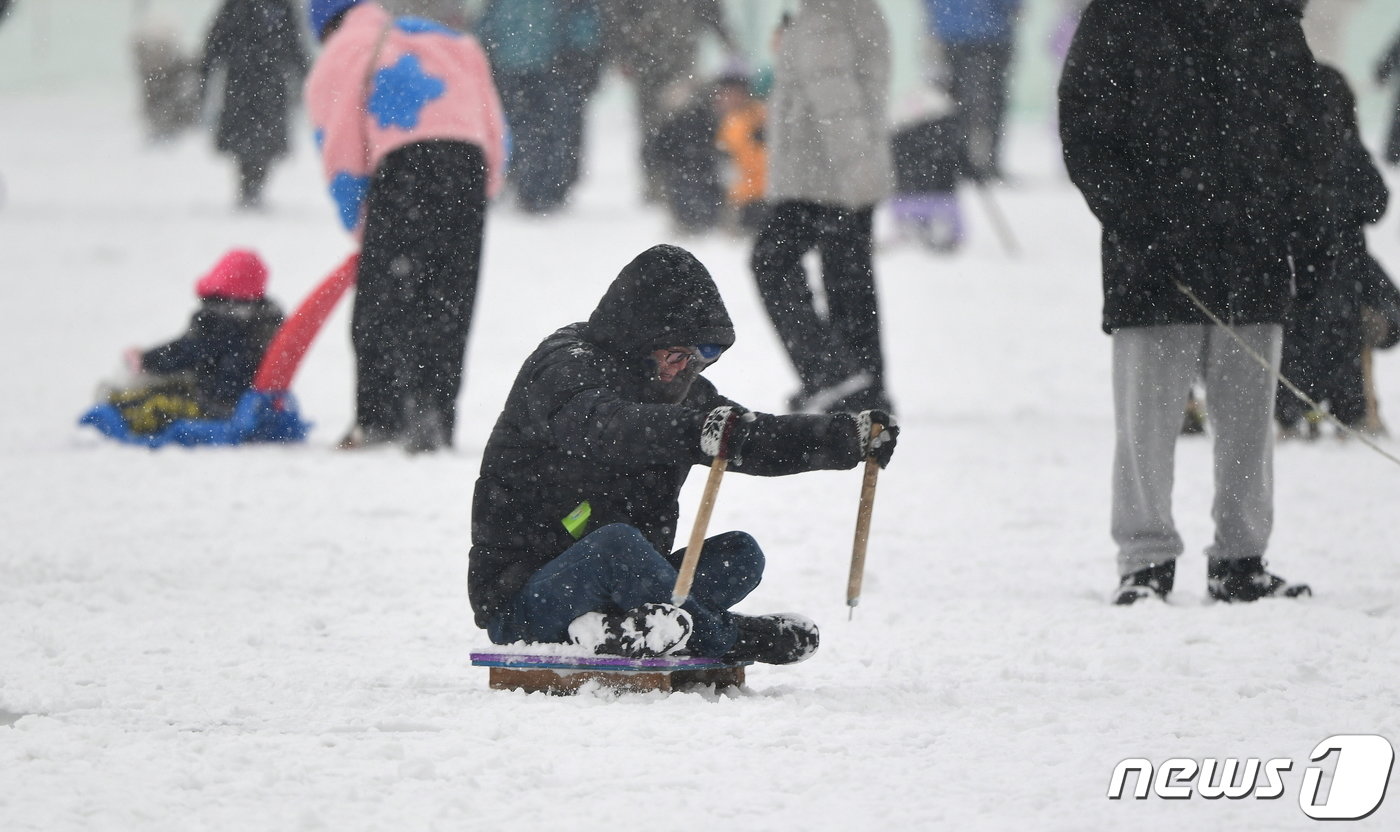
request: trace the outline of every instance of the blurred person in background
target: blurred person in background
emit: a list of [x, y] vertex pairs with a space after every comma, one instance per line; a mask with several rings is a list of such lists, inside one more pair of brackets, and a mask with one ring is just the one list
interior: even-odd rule
[[240, 208], [261, 208], [264, 187], [272, 162], [287, 154], [289, 112], [293, 103], [293, 91], [307, 71], [308, 60], [291, 0], [224, 0], [207, 35], [199, 74], [206, 89], [217, 71], [223, 70], [216, 140], [217, 150], [235, 157], [238, 167]]
[[512, 145], [508, 179], [515, 189], [516, 204], [528, 213], [547, 214], [562, 206], [579, 175], [584, 133], [584, 116], [588, 100], [597, 87], [601, 60], [600, 19], [593, 0], [490, 0], [474, 29], [489, 57], [511, 132]]
[[356, 418], [339, 447], [348, 450], [397, 442], [412, 454], [450, 448], [481, 261], [487, 199], [500, 191], [504, 170], [504, 118], [486, 55], [474, 38], [423, 18], [395, 18], [370, 0], [311, 0], [308, 19], [323, 48], [306, 82], [306, 100], [330, 191], [344, 226], [362, 240], [351, 326], [356, 366]]
[[[1316, 294], [1297, 303], [1285, 331], [1281, 373], [1316, 401], [1327, 405], [1330, 415], [1351, 429], [1377, 434], [1385, 432], [1370, 376], [1371, 350], [1392, 346], [1400, 336], [1400, 292], [1367, 249], [1364, 227], [1378, 221], [1386, 209], [1389, 190], [1360, 138], [1354, 95], [1340, 72], [1326, 65], [1321, 67], [1329, 135], [1338, 136], [1333, 163], [1322, 194], [1336, 223], [1340, 239], [1333, 271], [1320, 281]], [[1276, 418], [1283, 438], [1318, 437], [1321, 417], [1280, 382], [1277, 389]]]
[[746, 234], [756, 233], [766, 218], [767, 206], [765, 195], [767, 184], [766, 104], [754, 78], [737, 71], [730, 71], [721, 76], [717, 85], [716, 104], [720, 119], [715, 143], [728, 162], [727, 203], [733, 225]]
[[[640, 129], [641, 148], [653, 140], [672, 111], [667, 105], [666, 94], [678, 82], [694, 81], [698, 70], [698, 49], [701, 37], [707, 31], [713, 31], [731, 53], [735, 51], [719, 0], [598, 0], [602, 14], [604, 47], [608, 61], [616, 65], [633, 86]], [[643, 157], [641, 161], [644, 173], [644, 197], [649, 202], [662, 202], [665, 191], [664, 175]]]
[[923, 0], [931, 33], [942, 45], [947, 65], [949, 91], [958, 109], [962, 141], [970, 175], [978, 181], [1000, 181], [1003, 177], [1001, 158], [1008, 95], [1009, 75], [1021, 0]]
[[679, 80], [666, 92], [668, 114], [659, 129], [643, 146], [643, 156], [649, 168], [659, 174], [663, 187], [663, 200], [678, 235], [694, 235], [712, 230], [720, 223], [725, 202], [725, 191], [722, 180], [722, 154], [718, 145], [719, 118], [715, 86]]
[[[842, 412], [869, 409], [892, 410], [887, 396], [873, 260], [873, 214], [876, 204], [891, 194], [893, 177], [887, 109], [890, 69], [889, 34], [883, 14], [874, 0], [806, 0], [797, 15], [785, 21], [776, 40], [774, 82], [768, 106], [768, 193], [771, 209], [752, 250], [751, 266], [767, 312], [799, 377], [800, 389], [789, 400], [790, 410], [811, 412]], [[814, 248], [819, 253], [825, 314], [820, 313], [802, 258]]]
[[153, 17], [143, 17], [133, 33], [133, 52], [142, 95], [142, 113], [149, 141], [157, 143], [168, 141], [184, 130], [198, 123], [203, 105], [203, 85], [200, 72], [200, 56], [186, 54], [181, 47], [177, 31], [169, 22]]

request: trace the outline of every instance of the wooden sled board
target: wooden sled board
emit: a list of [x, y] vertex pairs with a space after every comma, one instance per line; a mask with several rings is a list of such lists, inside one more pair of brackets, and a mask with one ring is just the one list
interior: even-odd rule
[[620, 692], [673, 691], [699, 686], [736, 687], [744, 685], [744, 668], [750, 662], [732, 663], [706, 658], [684, 657], [632, 658], [608, 656], [590, 656], [544, 653], [472, 652], [471, 665], [490, 668], [489, 686], [493, 689], [572, 695], [590, 681]]

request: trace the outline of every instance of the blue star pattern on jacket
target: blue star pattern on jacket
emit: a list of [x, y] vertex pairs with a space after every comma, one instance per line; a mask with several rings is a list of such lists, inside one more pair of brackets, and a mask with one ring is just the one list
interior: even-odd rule
[[338, 172], [330, 182], [330, 192], [339, 210], [340, 219], [347, 230], [353, 230], [358, 224], [361, 207], [367, 194], [370, 181], [368, 176], [355, 176], [345, 172]]
[[423, 108], [429, 102], [442, 96], [446, 86], [443, 79], [426, 74], [418, 57], [412, 54], [405, 54], [391, 67], [380, 69], [375, 73], [373, 90], [367, 103], [367, 109], [376, 119], [380, 128], [385, 129], [395, 126], [410, 130], [417, 125]]
[[412, 16], [406, 16], [397, 19], [394, 24], [399, 30], [409, 34], [437, 33], [455, 37], [460, 36], [458, 32], [436, 21], [424, 18]]
[[313, 132], [313, 138], [316, 148], [320, 151], [324, 150], [325, 136], [325, 132], [324, 128], [316, 127]]

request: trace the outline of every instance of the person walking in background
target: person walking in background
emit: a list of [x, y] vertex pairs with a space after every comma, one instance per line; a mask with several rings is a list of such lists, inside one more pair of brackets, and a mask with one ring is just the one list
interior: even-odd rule
[[514, 185], [517, 205], [528, 213], [547, 214], [562, 206], [578, 177], [585, 107], [598, 82], [601, 58], [599, 14], [592, 0], [491, 0], [474, 28], [488, 54], [511, 131], [512, 153], [508, 178]]
[[411, 453], [450, 447], [481, 260], [486, 201], [501, 188], [504, 154], [502, 109], [485, 54], [474, 39], [422, 18], [393, 18], [370, 0], [311, 0], [308, 18], [323, 47], [306, 83], [306, 100], [332, 195], [344, 226], [363, 239], [351, 324], [356, 364], [356, 421], [340, 446], [349, 449], [401, 440]]
[[698, 235], [714, 229], [722, 218], [725, 199], [722, 165], [723, 155], [719, 146], [720, 117], [717, 104], [717, 87], [679, 80], [667, 93], [668, 114], [657, 132], [643, 147], [643, 157], [654, 174], [658, 174], [663, 185], [663, 203], [670, 215], [675, 233], [685, 236]]
[[[1096, 0], [1087, 8], [1071, 47], [1059, 88], [1060, 127], [1066, 167], [1102, 227], [1103, 330], [1111, 334], [1116, 434], [1111, 525], [1121, 580], [1114, 603], [1128, 604], [1169, 595], [1183, 544], [1171, 514], [1175, 445], [1191, 383], [1203, 377], [1214, 432], [1214, 540], [1207, 549], [1210, 598], [1234, 603], [1311, 594], [1309, 588], [1267, 572], [1264, 560], [1273, 520], [1274, 381], [1294, 284], [1305, 294], [1330, 267], [1333, 238], [1320, 192], [1335, 140], [1326, 133], [1318, 68], [1304, 40], [1296, 4], [1282, 0]], [[1214, 325], [1183, 289], [1190, 291], [1231, 329]], [[1272, 365], [1260, 367], [1231, 333]]]
[[[767, 311], [796, 370], [802, 388], [789, 400], [790, 409], [816, 412], [890, 408], [886, 390], [873, 262], [872, 222], [875, 205], [891, 193], [893, 178], [887, 114], [890, 55], [886, 21], [874, 0], [806, 0], [797, 16], [789, 20], [778, 37], [768, 125], [770, 213], [756, 240], [750, 262]], [[826, 314], [820, 316], [802, 260], [815, 247], [820, 255]]]
[[978, 181], [1000, 181], [1003, 177], [1001, 153], [1008, 96], [1009, 73], [1021, 0], [923, 0], [932, 35], [942, 44], [947, 63], [949, 91], [958, 108], [960, 132], [970, 175]]
[[[678, 83], [697, 77], [698, 51], [701, 35], [712, 30], [730, 51], [734, 50], [719, 0], [598, 0], [602, 14], [605, 52], [609, 61], [616, 64], [633, 85], [640, 130], [640, 148], [653, 141], [673, 109], [666, 100], [667, 92]], [[644, 176], [644, 197], [649, 202], [662, 202], [665, 192], [664, 173], [652, 167], [644, 156], [641, 160]]]
[[1391, 165], [1400, 165], [1400, 33], [1382, 57], [1376, 68], [1376, 80], [1378, 84], [1393, 83], [1396, 87], [1383, 158]]
[[292, 105], [292, 90], [307, 72], [308, 60], [291, 0], [225, 0], [219, 9], [205, 43], [199, 74], [206, 90], [215, 71], [224, 69], [216, 142], [218, 151], [232, 155], [238, 163], [239, 189], [238, 205], [243, 208], [261, 207], [263, 190], [272, 162], [287, 154], [289, 112]]
[[[1331, 415], [1349, 428], [1376, 433], [1383, 431], [1376, 404], [1368, 401], [1366, 371], [1369, 349], [1390, 340], [1390, 332], [1400, 321], [1387, 319], [1400, 314], [1400, 293], [1368, 251], [1363, 229], [1383, 216], [1390, 192], [1360, 138], [1353, 94], [1341, 73], [1330, 66], [1321, 66], [1322, 86], [1326, 103], [1327, 134], [1339, 137], [1323, 193], [1340, 235], [1334, 271], [1319, 283], [1316, 295], [1298, 304], [1287, 325], [1283, 347], [1282, 374], [1319, 403], [1327, 402]], [[1308, 406], [1281, 382], [1277, 389], [1276, 416], [1283, 437], [1317, 437], [1321, 415], [1309, 412]], [[1365, 320], [1368, 308], [1382, 326], [1372, 345], [1367, 343]]]

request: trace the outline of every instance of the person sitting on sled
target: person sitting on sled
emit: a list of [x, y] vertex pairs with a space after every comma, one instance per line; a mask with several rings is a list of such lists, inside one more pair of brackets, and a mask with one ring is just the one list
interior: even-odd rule
[[[889, 415], [879, 411], [815, 415], [774, 415], [751, 412], [721, 395], [701, 373], [735, 342], [734, 328], [708, 269], [685, 249], [662, 244], [646, 250], [620, 271], [587, 321], [566, 326], [546, 338], [524, 362], [486, 445], [473, 499], [468, 591], [477, 622], [495, 643], [570, 642], [599, 655], [648, 656], [684, 652], [696, 656], [780, 664], [802, 661], [816, 649], [819, 634], [813, 622], [796, 614], [749, 616], [729, 611], [760, 583], [765, 557], [754, 538], [733, 530], [706, 539], [688, 599], [681, 608], [669, 604], [684, 551], [671, 553], [679, 514], [678, 498], [689, 471], [722, 455], [733, 472], [770, 476], [853, 467], [870, 454], [882, 465], [890, 461], [898, 431]], [[872, 441], [872, 425], [885, 427]]]
[[223, 256], [210, 271], [197, 281], [195, 288], [201, 303], [184, 334], [172, 341], [143, 351], [133, 347], [126, 352], [126, 364], [137, 377], [135, 384], [111, 393], [108, 400], [118, 407], [134, 434], [156, 433], [175, 419], [229, 419], [242, 394], [248, 390], [268, 344], [284, 319], [279, 306], [265, 297], [268, 269], [256, 252], [234, 249]]

